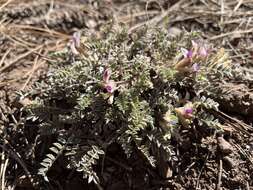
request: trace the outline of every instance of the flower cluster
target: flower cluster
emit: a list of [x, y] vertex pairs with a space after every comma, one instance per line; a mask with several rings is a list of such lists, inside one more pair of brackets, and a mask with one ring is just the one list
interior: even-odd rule
[[199, 62], [206, 59], [208, 55], [208, 51], [205, 44], [197, 43], [196, 42], [192, 40], [192, 48], [189, 50], [182, 48], [181, 49], [183, 55], [183, 59], [176, 63], [175, 68], [177, 70], [184, 73], [187, 72], [191, 73], [192, 72], [198, 72], [200, 68], [200, 66]]

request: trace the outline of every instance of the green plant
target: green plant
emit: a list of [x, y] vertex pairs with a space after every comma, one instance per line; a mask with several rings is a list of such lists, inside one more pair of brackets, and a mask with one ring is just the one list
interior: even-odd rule
[[59, 142], [52, 144], [51, 151], [41, 163], [42, 166], [38, 173], [46, 178], [46, 174], [58, 157], [62, 154], [68, 161], [67, 167], [83, 173], [89, 180], [99, 184], [99, 178], [93, 166], [101, 160], [101, 156], [106, 157], [106, 149], [114, 143], [120, 144], [127, 157], [139, 151], [144, 159], [155, 168], [156, 164], [157, 151], [162, 150], [166, 159], [170, 159], [171, 151], [170, 140], [177, 128], [190, 128], [196, 124], [221, 130], [222, 125], [209, 110], [218, 110], [218, 104], [205, 96], [215, 93], [215, 84], [233, 75], [229, 58], [223, 49], [219, 50], [210, 50], [197, 33], [189, 33], [185, 32], [181, 35], [176, 37], [170, 37], [167, 31], [162, 28], [153, 29], [143, 28], [131, 36], [124, 30], [109, 30], [104, 32], [104, 37], [100, 39], [92, 36], [85, 36], [80, 44], [72, 41], [70, 47], [53, 55], [58, 62], [51, 65], [51, 69], [45, 81], [36, 86], [41, 93], [28, 108], [32, 119], [39, 121], [40, 135], [56, 137]]

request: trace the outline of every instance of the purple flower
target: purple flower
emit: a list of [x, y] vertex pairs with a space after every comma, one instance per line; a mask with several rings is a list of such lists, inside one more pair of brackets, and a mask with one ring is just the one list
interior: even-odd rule
[[192, 58], [193, 57], [193, 53], [192, 50], [189, 50], [187, 53], [187, 58]]
[[192, 50], [188, 50], [184, 48], [181, 48], [181, 51], [185, 59], [186, 58], [192, 58], [193, 53]]
[[184, 107], [182, 111], [184, 111], [182, 113], [184, 118], [189, 119], [193, 117], [192, 113], [193, 115], [193, 108], [189, 107]]
[[114, 89], [112, 85], [107, 84], [106, 86], [105, 84], [105, 90], [109, 93], [113, 93], [114, 91]]
[[193, 109], [191, 108], [184, 108], [184, 114], [189, 115], [193, 113]]
[[81, 35], [80, 31], [76, 32], [75, 32], [72, 37], [70, 41], [70, 46], [69, 44], [72, 53], [76, 55], [79, 54], [78, 50], [76, 49], [80, 47], [80, 41]]
[[115, 82], [111, 80], [110, 79], [111, 74], [111, 70], [107, 68], [107, 70], [106, 68], [103, 74], [104, 89], [109, 93], [111, 94], [115, 91], [116, 87]]
[[116, 89], [116, 85], [114, 81], [109, 81], [109, 82], [104, 84], [104, 89], [105, 89], [107, 93], [113, 94], [113, 93]]
[[205, 44], [203, 43], [198, 43], [192, 40], [191, 43], [192, 41], [192, 55], [193, 53], [192, 57], [196, 57], [195, 56], [202, 58], [206, 58], [208, 55], [208, 51]]

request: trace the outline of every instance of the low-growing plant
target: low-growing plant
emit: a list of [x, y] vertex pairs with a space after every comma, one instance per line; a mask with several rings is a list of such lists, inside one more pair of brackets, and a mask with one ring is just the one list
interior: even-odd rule
[[216, 92], [216, 84], [234, 75], [228, 54], [223, 49], [217, 50], [213, 48], [195, 32], [188, 33], [184, 31], [180, 36], [172, 37], [165, 28], [143, 28], [134, 33], [129, 35], [125, 29], [119, 31], [115, 29], [106, 30], [101, 38], [86, 34], [80, 39], [80, 34], [75, 34], [66, 49], [51, 56], [58, 62], [51, 65], [51, 69], [45, 80], [37, 85], [36, 89], [41, 93], [27, 108], [30, 112], [30, 118], [37, 121], [41, 135], [56, 137], [56, 141], [51, 145], [50, 152], [41, 163], [39, 173], [47, 180], [46, 174], [59, 156], [64, 156], [67, 160], [67, 167], [83, 173], [84, 177], [90, 182], [100, 183], [99, 177], [94, 166], [100, 160], [106, 156], [107, 147], [115, 143], [121, 146], [125, 154], [128, 158], [137, 152], [141, 153], [144, 161], [156, 168], [158, 156], [157, 152], [162, 151], [166, 161], [170, 159], [172, 151], [170, 141], [180, 128], [191, 128], [197, 125], [221, 130], [222, 126], [211, 110], [218, 110], [218, 103], [208, 97]]

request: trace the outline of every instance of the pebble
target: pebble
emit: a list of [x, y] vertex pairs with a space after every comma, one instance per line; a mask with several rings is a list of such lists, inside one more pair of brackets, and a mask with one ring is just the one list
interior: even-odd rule
[[234, 168], [236, 165], [235, 161], [230, 157], [226, 156], [222, 158], [224, 159], [223, 160], [227, 165], [230, 169]]
[[228, 142], [222, 137], [218, 137], [217, 140], [218, 146], [221, 153], [226, 154], [231, 154], [233, 152], [233, 148], [231, 144]]

